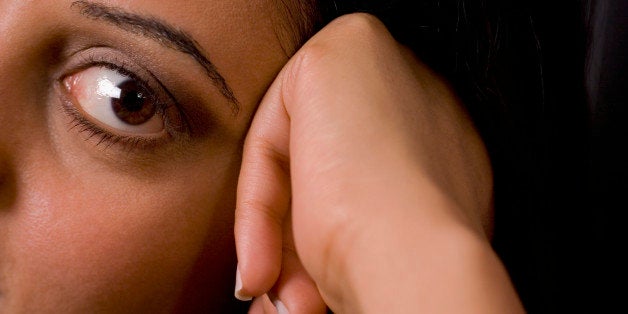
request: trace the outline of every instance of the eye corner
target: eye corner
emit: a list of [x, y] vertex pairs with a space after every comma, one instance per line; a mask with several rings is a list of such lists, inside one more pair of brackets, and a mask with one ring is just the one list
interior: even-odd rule
[[[138, 79], [123, 74], [116, 68], [99, 65], [93, 65], [80, 70], [73, 71], [62, 77], [58, 85], [61, 90], [64, 111], [72, 117], [73, 128], [80, 124], [82, 132], [89, 131], [89, 138], [96, 136], [102, 138], [96, 143], [110, 142], [114, 144], [124, 144], [141, 148], [149, 147], [160, 138], [168, 140], [171, 133], [165, 124], [178, 119], [169, 117], [177, 114], [174, 109], [161, 108], [163, 104], [148, 85]], [[181, 130], [180, 124], [176, 124], [177, 131]]]

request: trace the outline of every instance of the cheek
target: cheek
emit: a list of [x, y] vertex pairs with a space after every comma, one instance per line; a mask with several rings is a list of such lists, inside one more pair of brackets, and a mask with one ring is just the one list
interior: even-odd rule
[[[211, 267], [217, 275], [232, 268], [232, 219], [235, 171], [214, 174], [199, 174], [198, 168], [179, 169], [176, 173], [162, 175], [165, 180], [153, 180], [151, 184], [144, 180], [112, 174], [93, 175], [84, 170], [68, 180], [54, 174], [44, 178], [39, 174], [35, 185], [27, 191], [18, 211], [24, 214], [11, 226], [12, 273], [17, 275], [11, 285], [23, 293], [20, 298], [24, 304], [37, 304], [39, 308], [65, 306], [70, 308], [68, 300], [77, 303], [73, 309], [90, 309], [144, 311], [152, 308], [161, 310], [172, 306], [188, 278], [200, 253], [207, 247], [224, 254], [212, 256]], [[231, 285], [231, 281], [211, 283], [217, 286]]]

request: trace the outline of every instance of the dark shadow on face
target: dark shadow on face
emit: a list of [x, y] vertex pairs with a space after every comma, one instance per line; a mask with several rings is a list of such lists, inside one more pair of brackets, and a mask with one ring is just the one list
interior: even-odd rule
[[[13, 167], [9, 166], [9, 162], [1, 159], [2, 153], [0, 151], [0, 215], [6, 215], [8, 211], [12, 208], [17, 196], [17, 186], [15, 172], [11, 169], [15, 169]], [[2, 292], [0, 283], [0, 298]], [[1, 236], [2, 231], [0, 231]]]

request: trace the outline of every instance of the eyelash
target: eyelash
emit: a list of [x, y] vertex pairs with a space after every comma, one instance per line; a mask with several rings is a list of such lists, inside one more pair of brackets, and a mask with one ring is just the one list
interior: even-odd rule
[[[72, 98], [66, 95], [62, 99], [62, 108], [64, 113], [70, 117], [69, 130], [78, 129], [79, 133], [88, 133], [85, 142], [97, 137], [96, 147], [104, 144], [106, 149], [118, 144], [125, 152], [132, 152], [138, 150], [149, 150], [154, 149], [167, 142], [184, 134], [188, 134], [188, 124], [178, 102], [163, 84], [149, 70], [148, 73], [162, 90], [169, 101], [162, 101], [163, 95], [156, 93], [149, 83], [131, 70], [127, 63], [115, 57], [106, 60], [93, 54], [87, 54], [69, 74], [62, 76], [59, 82], [61, 86], [64, 79], [69, 76], [92, 67], [103, 67], [129, 77], [140, 84], [156, 97], [156, 115], [160, 115], [164, 122], [164, 129], [166, 136], [157, 138], [116, 134], [101, 127], [87, 118], [78, 109]], [[173, 123], [173, 110], [181, 122], [177, 124]]]
[[96, 137], [98, 140], [95, 146], [99, 146], [105, 143], [105, 148], [109, 148], [114, 145], [122, 145], [126, 150], [130, 152], [137, 149], [146, 149], [155, 148], [163, 142], [163, 139], [139, 137], [127, 136], [114, 134], [98, 126], [87, 119], [76, 109], [72, 107], [74, 105], [64, 105], [63, 108], [64, 112], [71, 118], [69, 131], [80, 127], [79, 133], [86, 133], [89, 135], [85, 138], [85, 142]]

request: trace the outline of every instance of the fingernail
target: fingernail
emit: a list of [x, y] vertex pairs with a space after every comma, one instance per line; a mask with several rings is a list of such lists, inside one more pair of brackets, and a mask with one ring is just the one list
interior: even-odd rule
[[251, 301], [253, 297], [243, 294], [242, 291], [242, 281], [240, 272], [238, 267], [236, 270], [236, 279], [235, 290], [234, 294], [235, 298], [241, 301]]
[[289, 314], [289, 312], [285, 305], [278, 299], [275, 299], [275, 301], [273, 301], [273, 305], [274, 305], [277, 311], [277, 314]]

